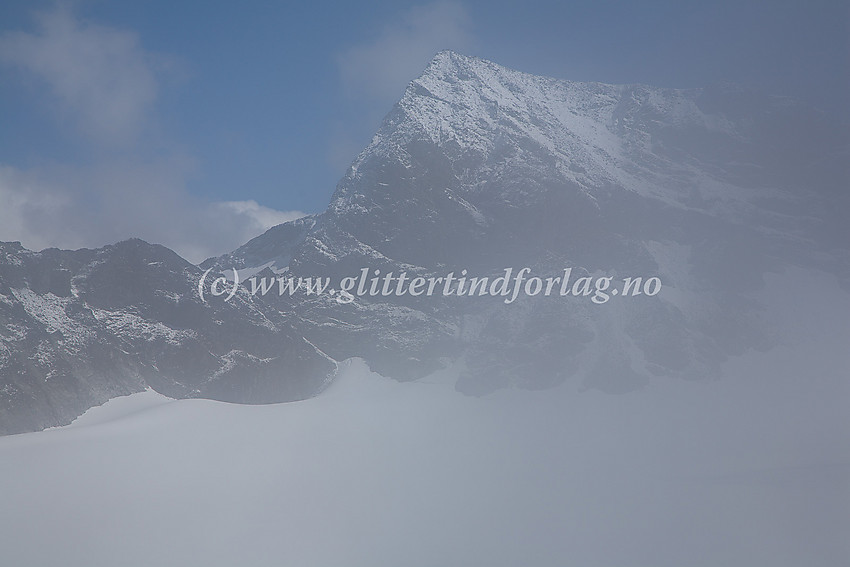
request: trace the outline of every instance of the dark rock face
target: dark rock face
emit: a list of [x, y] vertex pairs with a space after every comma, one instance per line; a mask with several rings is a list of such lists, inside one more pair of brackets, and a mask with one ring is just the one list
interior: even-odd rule
[[[569, 82], [524, 74], [481, 60], [444, 51], [409, 88], [339, 184], [326, 212], [275, 227], [232, 253], [194, 267], [162, 247], [131, 241], [98, 250], [29, 252], [13, 244], [3, 245], [0, 267], [0, 434], [64, 423], [92, 405], [148, 386], [174, 397], [200, 396], [251, 404], [297, 399], [317, 394], [334, 374], [335, 361], [362, 356], [375, 371], [403, 380], [416, 379], [449, 364], [459, 368], [458, 390], [479, 395], [504, 387], [546, 388], [569, 379], [613, 393], [637, 388], [653, 376], [695, 379], [715, 377], [726, 358], [772, 345], [773, 323], [758, 301], [764, 273], [793, 265], [829, 271], [850, 283], [850, 240], [844, 220], [848, 211], [848, 128], [786, 99], [760, 95], [729, 86], [682, 90]], [[560, 276], [571, 266], [572, 278], [612, 276], [612, 289], [628, 276], [662, 279], [662, 292], [595, 303], [588, 297], [520, 297], [509, 305], [500, 297], [360, 297], [346, 305], [327, 295], [237, 295], [231, 302], [198, 300], [196, 286], [201, 273], [239, 269], [244, 276], [330, 277], [334, 284], [365, 269], [427, 277], [467, 271], [470, 276], [497, 278], [507, 269], [531, 268], [534, 277]]]
[[66, 423], [93, 405], [149, 387], [172, 397], [203, 397], [244, 403], [261, 403], [302, 399], [317, 394], [334, 374], [336, 364], [294, 332], [286, 316], [236, 297], [231, 303], [201, 303], [196, 287], [202, 272], [166, 248], [134, 240], [96, 250], [30, 252], [12, 243], [0, 247], [0, 411], [0, 433], [31, 431]]

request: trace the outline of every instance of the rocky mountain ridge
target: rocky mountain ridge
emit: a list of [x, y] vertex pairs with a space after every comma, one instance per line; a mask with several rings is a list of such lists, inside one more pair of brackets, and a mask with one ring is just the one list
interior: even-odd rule
[[[193, 266], [165, 248], [133, 240], [96, 250], [30, 252], [15, 244], [3, 244], [0, 259], [0, 434], [64, 424], [93, 404], [149, 387], [173, 397], [204, 397], [246, 403], [288, 401], [316, 395], [333, 377], [337, 361], [360, 356], [376, 371], [401, 380], [416, 379], [451, 365], [460, 391], [479, 395], [504, 387], [544, 388], [567, 381], [612, 392], [629, 391], [654, 378], [706, 379], [718, 376], [727, 357], [772, 346], [773, 320], [758, 301], [764, 274], [793, 266], [832, 272], [846, 285], [850, 278], [850, 239], [843, 219], [848, 211], [848, 128], [798, 103], [729, 86], [684, 90], [574, 82], [533, 76], [452, 52], [441, 52], [407, 90], [338, 185], [326, 212], [276, 226], [233, 252]], [[242, 275], [345, 278], [367, 269], [438, 277], [453, 272], [495, 277], [507, 268], [530, 267], [537, 276], [556, 275], [571, 266], [577, 275], [659, 277], [664, 285], [659, 295], [612, 299], [601, 306], [577, 297], [521, 297], [511, 305], [492, 297], [360, 297], [345, 305], [328, 296], [237, 294], [230, 303], [214, 297], [202, 303], [195, 289], [202, 274], [239, 270]]]

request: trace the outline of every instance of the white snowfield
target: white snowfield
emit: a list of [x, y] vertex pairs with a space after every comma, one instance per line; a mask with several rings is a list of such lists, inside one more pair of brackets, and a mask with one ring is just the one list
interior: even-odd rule
[[[784, 349], [749, 354], [728, 363], [726, 379], [718, 382], [655, 381], [642, 391], [618, 396], [579, 390], [575, 382], [547, 391], [501, 391], [483, 398], [464, 397], [453, 390], [450, 371], [417, 383], [398, 383], [371, 373], [357, 360], [347, 362], [340, 378], [322, 396], [302, 402], [262, 406], [239, 406], [203, 400], [172, 401], [150, 392], [117, 399], [90, 411], [66, 428], [0, 438], [0, 565], [17, 567], [286, 566], [300, 567], [701, 566], [784, 567], [846, 565], [850, 554], [850, 476], [847, 337], [850, 302], [827, 281], [803, 288], [821, 294], [830, 285], [830, 303], [813, 297], [799, 298], [799, 310], [788, 309], [799, 333]], [[772, 284], [775, 301], [791, 299]]]

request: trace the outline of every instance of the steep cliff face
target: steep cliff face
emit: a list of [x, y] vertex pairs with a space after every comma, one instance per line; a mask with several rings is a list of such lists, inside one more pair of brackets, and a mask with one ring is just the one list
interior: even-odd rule
[[[150, 387], [174, 397], [200, 396], [252, 404], [297, 399], [317, 394], [334, 374], [335, 361], [362, 356], [375, 371], [403, 380], [416, 379], [448, 364], [457, 367], [459, 390], [479, 395], [507, 385], [541, 389], [567, 380], [608, 391], [633, 390], [654, 376], [696, 379], [717, 376], [727, 357], [771, 346], [776, 324], [758, 300], [764, 274], [792, 265], [831, 272], [850, 282], [850, 244], [844, 221], [848, 209], [848, 129], [825, 116], [782, 98], [763, 96], [731, 86], [684, 90], [571, 82], [523, 74], [483, 60], [443, 51], [412, 84], [339, 184], [326, 212], [275, 227], [230, 254], [192, 266], [164, 248], [133, 240], [98, 250], [29, 252], [14, 244], [2, 245], [0, 276], [0, 433], [30, 430], [66, 422], [86, 408], [114, 396]], [[253, 297], [243, 291], [228, 303], [217, 297], [204, 304], [196, 295], [200, 275], [238, 269], [242, 276], [330, 277], [334, 283], [362, 272], [441, 278], [450, 274], [493, 278], [528, 267], [536, 277], [599, 277], [613, 277], [604, 303], [590, 297], [521, 296], [507, 305], [502, 297], [364, 295], [344, 304], [331, 295], [282, 294]], [[659, 293], [615, 297], [626, 277], [661, 278]]]

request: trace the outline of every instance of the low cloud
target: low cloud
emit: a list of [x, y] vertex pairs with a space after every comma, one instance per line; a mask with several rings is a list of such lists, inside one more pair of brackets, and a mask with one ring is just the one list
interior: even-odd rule
[[[155, 164], [135, 165], [126, 163], [87, 168], [58, 167], [54, 169], [31, 171], [0, 165], [0, 241], [18, 240], [29, 249], [96, 247], [133, 237], [168, 246], [190, 261], [197, 263], [209, 257], [232, 250], [275, 225], [304, 216], [301, 211], [278, 211], [251, 201], [209, 202], [190, 196], [181, 185], [190, 163], [187, 159]], [[122, 184], [117, 191], [113, 185]]]

